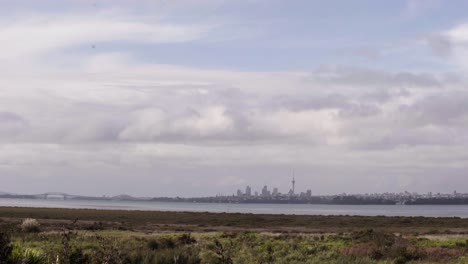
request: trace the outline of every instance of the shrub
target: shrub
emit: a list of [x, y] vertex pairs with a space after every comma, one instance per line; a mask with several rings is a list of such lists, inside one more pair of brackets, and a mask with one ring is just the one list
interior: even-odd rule
[[94, 231], [105, 230], [105, 228], [104, 223], [99, 221], [100, 222], [94, 222], [93, 224], [89, 225], [84, 228], [85, 230]]
[[158, 249], [159, 248], [159, 244], [156, 240], [152, 239], [148, 241], [147, 245], [148, 249], [153, 250], [153, 251]]
[[216, 239], [214, 242], [214, 246], [215, 252], [218, 256], [218, 259], [221, 264], [233, 264], [233, 261], [231, 257], [232, 253], [232, 242], [231, 240], [231, 245], [228, 247], [224, 245], [218, 240]]
[[29, 218], [27, 218], [23, 220], [21, 225], [21, 229], [26, 232], [39, 232], [40, 230], [39, 228], [40, 226], [39, 222], [35, 219]]
[[98, 237], [98, 241], [99, 245], [96, 251], [94, 251], [92, 255], [93, 263], [102, 263], [115, 264], [122, 263], [123, 254], [120, 252], [119, 248], [114, 245], [111, 241], [101, 238]]
[[125, 255], [122, 261], [126, 264], [136, 264], [151, 263], [155, 263], [154, 256], [151, 254], [150, 254], [146, 256], [141, 252], [137, 251], [138, 252], [134, 252]]
[[395, 263], [406, 263], [409, 261], [420, 260], [426, 257], [427, 254], [420, 247], [412, 246], [409, 241], [400, 236], [397, 236], [391, 233], [379, 232], [369, 229], [369, 230], [351, 233], [351, 238], [356, 244], [343, 250], [343, 254], [349, 256], [358, 256], [367, 257], [374, 260], [391, 259], [395, 261]]
[[430, 247], [425, 249], [425, 253], [428, 259], [435, 261], [440, 261], [440, 262], [452, 260], [464, 255], [465, 254], [465, 250], [459, 248], [449, 249], [451, 248], [435, 247]]
[[342, 249], [341, 251], [343, 255], [350, 256], [371, 256], [375, 254], [376, 256], [377, 257], [373, 259], [379, 259], [383, 256], [378, 257], [376, 252], [378, 251], [377, 247], [376, 246], [369, 243], [362, 243], [354, 245]]
[[423, 252], [420, 248], [411, 246], [410, 247], [402, 246], [397, 246], [392, 248], [391, 248], [388, 253], [389, 256], [394, 258], [396, 263], [406, 263], [410, 261], [416, 260], [420, 260], [424, 258], [425, 252]]
[[176, 246], [175, 241], [174, 243], [173, 239], [167, 237], [163, 237], [165, 238], [160, 239], [159, 244], [161, 247], [161, 248], [170, 249], [174, 249]]
[[2, 232], [0, 232], [0, 263], [6, 263], [9, 258], [12, 251], [12, 247], [10, 243], [10, 235], [6, 233]]
[[71, 242], [72, 236], [77, 234], [75, 234], [71, 232], [64, 232], [62, 235], [62, 245], [61, 250], [58, 255], [57, 257], [60, 264], [86, 264], [91, 262], [91, 258], [89, 254], [84, 253], [82, 248], [76, 247], [72, 247]]
[[370, 229], [365, 231], [355, 232], [351, 234], [351, 239], [354, 241], [364, 243], [372, 243], [376, 245], [381, 246], [388, 247], [393, 245], [396, 243], [405, 241], [404, 240], [404, 239], [395, 235], [390, 233], [380, 232], [375, 231], [372, 229]]
[[193, 244], [197, 242], [195, 238], [192, 237], [190, 233], [186, 234], [184, 234], [179, 237], [178, 236], [178, 240], [179, 244], [184, 245], [188, 245]]
[[69, 259], [69, 263], [72, 264], [84, 264], [91, 263], [91, 259], [90, 255], [84, 253], [82, 249], [80, 248], [74, 248], [70, 254]]

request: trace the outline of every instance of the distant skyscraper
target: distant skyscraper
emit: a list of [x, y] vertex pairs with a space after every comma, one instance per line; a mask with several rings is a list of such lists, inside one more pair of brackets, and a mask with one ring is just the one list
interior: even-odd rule
[[261, 193], [263, 197], [267, 197], [270, 196], [270, 192], [268, 190], [267, 186], [265, 185], [262, 190], [262, 193]]
[[251, 187], [249, 186], [246, 187], [245, 195], [249, 197], [252, 195], [251, 191]]
[[243, 194], [241, 190], [239, 190], [241, 189], [237, 190], [237, 196], [239, 197], [243, 196]]
[[274, 188], [273, 191], [272, 195], [275, 196], [279, 195], [278, 188]]

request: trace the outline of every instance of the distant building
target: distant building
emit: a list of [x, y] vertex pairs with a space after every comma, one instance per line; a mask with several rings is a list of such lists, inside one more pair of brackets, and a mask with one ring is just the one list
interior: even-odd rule
[[251, 191], [251, 187], [249, 186], [246, 187], [245, 195], [248, 197], [250, 197], [252, 195]]
[[278, 188], [274, 188], [272, 194], [274, 196], [278, 196], [279, 195]]
[[311, 197], [312, 196], [312, 192], [309, 188], [309, 190], [307, 190], [306, 195], [307, 197]]
[[237, 196], [239, 197], [243, 196], [243, 194], [241, 190], [239, 188], [237, 191]]
[[258, 197], [258, 193], [259, 192], [255, 191], [255, 196]]
[[262, 194], [260, 194], [264, 197], [268, 197], [271, 196], [270, 191], [268, 191], [268, 189], [266, 185], [265, 185], [262, 190]]

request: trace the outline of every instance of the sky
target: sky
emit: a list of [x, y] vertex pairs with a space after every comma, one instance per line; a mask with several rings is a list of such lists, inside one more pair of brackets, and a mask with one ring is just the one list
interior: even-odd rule
[[293, 173], [296, 178], [296, 191], [311, 189], [313, 194], [358, 193], [414, 191], [421, 192], [468, 192], [468, 1], [409, 0], [379, 1], [247, 0], [67, 0], [0, 0], [0, 191], [16, 193], [40, 193], [55, 191], [84, 195], [191, 196], [231, 194], [249, 184], [256, 191], [267, 185], [287, 193]]

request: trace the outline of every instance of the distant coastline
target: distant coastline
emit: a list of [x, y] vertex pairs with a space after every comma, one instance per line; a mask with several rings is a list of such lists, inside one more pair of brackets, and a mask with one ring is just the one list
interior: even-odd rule
[[351, 195], [340, 195], [318, 196], [302, 197], [298, 196], [284, 197], [269, 197], [253, 196], [249, 197], [229, 196], [197, 197], [188, 198], [176, 197], [135, 197], [127, 195], [109, 196], [89, 196], [73, 195], [62, 193], [50, 193], [35, 195], [14, 194], [2, 193], [0, 198], [13, 199], [52, 199], [75, 200], [115, 201], [126, 201], [169, 202], [208, 203], [222, 203], [231, 204], [235, 203], [254, 204], [309, 204], [364, 205], [396, 205], [400, 204], [409, 205], [468, 205], [468, 197], [464, 196], [456, 197], [445, 196], [441, 197], [427, 197], [409, 196], [405, 197], [397, 196], [394, 198], [385, 198], [377, 196]]

